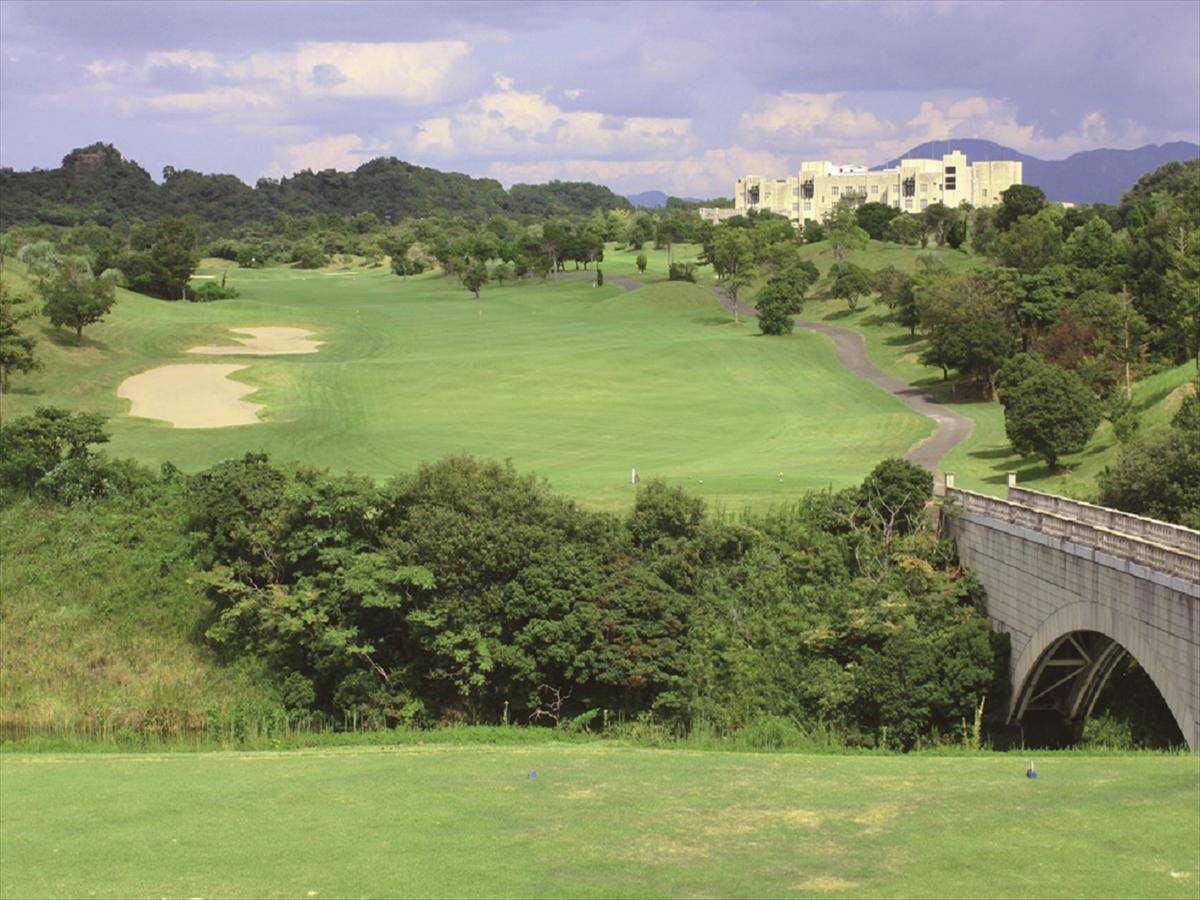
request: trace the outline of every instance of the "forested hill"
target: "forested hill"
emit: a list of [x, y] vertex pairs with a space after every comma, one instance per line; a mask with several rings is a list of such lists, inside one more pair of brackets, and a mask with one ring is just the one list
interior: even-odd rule
[[393, 158], [376, 158], [352, 172], [306, 170], [279, 180], [261, 178], [253, 188], [234, 176], [165, 168], [163, 184], [157, 184], [147, 171], [111, 145], [98, 143], [69, 153], [58, 168], [23, 172], [0, 168], [0, 228], [30, 222], [70, 225], [91, 221], [106, 225], [142, 219], [193, 214], [215, 224], [240, 224], [286, 213], [296, 216], [329, 213], [345, 216], [369, 211], [385, 222], [440, 213], [484, 219], [497, 213], [524, 220], [556, 215], [590, 214], [597, 209], [632, 209], [629, 202], [606, 187], [590, 183], [554, 181], [543, 185], [518, 184], [507, 190], [497, 181], [421, 167]]

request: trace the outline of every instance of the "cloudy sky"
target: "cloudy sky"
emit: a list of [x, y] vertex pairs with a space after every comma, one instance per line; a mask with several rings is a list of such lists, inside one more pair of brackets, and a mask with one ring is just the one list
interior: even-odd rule
[[805, 158], [877, 164], [925, 140], [984, 137], [1049, 160], [1097, 147], [1127, 148], [1175, 140], [1200, 141], [1200, 2], [1176, 2], [744, 2], [436, 2], [31, 2], [0, 1], [0, 165], [54, 167], [71, 148], [108, 141], [158, 177], [163, 166], [233, 173], [250, 182], [307, 168], [351, 169], [380, 154], [503, 181], [594, 180], [626, 193], [653, 188], [690, 196], [728, 195], [740, 174], [787, 175]]

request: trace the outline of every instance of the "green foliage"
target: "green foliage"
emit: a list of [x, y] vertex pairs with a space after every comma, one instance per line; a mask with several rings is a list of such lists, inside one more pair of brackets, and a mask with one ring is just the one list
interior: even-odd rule
[[867, 232], [858, 225], [855, 212], [845, 200], [839, 202], [831, 212], [826, 222], [828, 233], [828, 241], [833, 251], [834, 264], [840, 264], [853, 251], [865, 249], [869, 237]]
[[856, 209], [856, 219], [858, 226], [864, 230], [872, 240], [882, 241], [887, 239], [889, 225], [892, 220], [902, 213], [888, 204], [872, 201], [863, 204]]
[[924, 525], [926, 504], [933, 497], [933, 474], [920, 466], [900, 458], [890, 458], [877, 465], [863, 482], [861, 490], [861, 503], [867, 512], [869, 521], [881, 528], [886, 538], [896, 534], [908, 534], [918, 531]]
[[980, 380], [989, 395], [994, 391], [993, 379], [996, 372], [1016, 349], [1015, 307], [1018, 293], [1014, 274], [1002, 269], [983, 269], [959, 276], [937, 275], [914, 276], [914, 291], [920, 324], [928, 343], [921, 355], [921, 362], [942, 367], [944, 372], [952, 367], [965, 376]]
[[673, 281], [681, 281], [695, 283], [696, 279], [695, 274], [695, 264], [691, 263], [677, 262], [671, 262], [668, 267], [668, 280]]
[[1194, 385], [1168, 427], [1155, 429], [1122, 444], [1115, 465], [1106, 468], [1098, 478], [1101, 504], [1200, 530], [1200, 395]]
[[1021, 217], [1033, 217], [1047, 206], [1045, 195], [1041, 188], [1033, 185], [1015, 184], [1001, 193], [1002, 203], [995, 211], [994, 224], [998, 231], [1003, 232], [1008, 231]]
[[131, 240], [131, 249], [120, 257], [120, 268], [124, 272], [131, 290], [165, 299], [186, 299], [187, 284], [199, 262], [199, 256], [196, 252], [197, 232], [191, 221], [179, 218], [164, 218], [157, 221], [135, 240]]
[[1099, 402], [1078, 376], [1071, 372], [1048, 364], [1040, 357], [1028, 354], [1018, 354], [998, 379], [1000, 401], [1005, 407], [1005, 431], [1015, 451], [1022, 455], [1037, 454], [1053, 469], [1062, 456], [1079, 451], [1083, 448], [1099, 424], [1101, 409]]
[[42, 367], [42, 362], [35, 356], [36, 338], [20, 329], [20, 323], [32, 317], [34, 311], [21, 308], [26, 304], [24, 298], [12, 295], [4, 282], [0, 278], [0, 394], [7, 388], [10, 375], [14, 372], [28, 373]]
[[104, 431], [105, 417], [95, 414], [71, 412], [57, 408], [41, 407], [31, 416], [18, 417], [0, 424], [0, 486], [29, 492], [39, 487], [46, 478], [68, 462], [72, 462], [74, 467], [93, 456], [89, 446], [108, 442], [108, 437]]
[[852, 263], [846, 262], [839, 262], [830, 267], [830, 274], [832, 279], [831, 294], [835, 297], [846, 300], [851, 312], [857, 308], [858, 298], [871, 292], [874, 286], [874, 279], [871, 272]]
[[636, 258], [636, 266], [639, 274], [644, 274], [646, 270], [648, 260], [644, 253], [639, 253]]
[[794, 328], [794, 316], [801, 311], [806, 292], [819, 278], [819, 272], [811, 262], [803, 261], [790, 266], [768, 280], [766, 284], [758, 293], [755, 300], [760, 330], [763, 334], [776, 335], [791, 333]]

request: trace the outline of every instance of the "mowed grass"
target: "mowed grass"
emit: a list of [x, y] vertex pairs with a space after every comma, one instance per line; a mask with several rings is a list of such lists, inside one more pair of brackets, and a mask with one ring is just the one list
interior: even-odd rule
[[[806, 302], [800, 317], [852, 329], [862, 333], [871, 362], [889, 373], [928, 390], [939, 401], [972, 420], [973, 428], [966, 440], [942, 459], [938, 473], [955, 472], [958, 487], [1004, 496], [1009, 471], [1017, 472], [1020, 485], [1090, 500], [1098, 495], [1097, 474], [1116, 461], [1118, 443], [1109, 423], [1103, 420], [1086, 447], [1078, 453], [1065, 456], [1056, 471], [1037, 458], [1015, 454], [1005, 433], [1003, 407], [944, 382], [941, 370], [918, 361], [926, 342], [895, 322], [890, 311], [874, 297], [860, 302], [856, 311], [850, 311], [844, 301], [828, 298], [819, 285], [812, 299]], [[1133, 385], [1133, 401], [1145, 429], [1168, 424], [1197, 372], [1195, 363], [1189, 362], [1157, 373]], [[865, 250], [851, 254], [852, 261], [873, 271], [891, 265], [902, 271], [914, 272], [919, 256], [929, 256], [956, 273], [984, 263], [980, 257], [963, 251], [931, 247], [925, 250], [871, 241]], [[834, 260], [827, 242], [802, 247], [801, 253], [825, 273]]]
[[[598, 508], [625, 509], [632, 500], [630, 470], [683, 485], [730, 511], [792, 499], [805, 489], [855, 484], [882, 458], [903, 454], [932, 431], [932, 423], [839, 367], [829, 340], [803, 332], [781, 339], [761, 338], [752, 322], [736, 327], [705, 287], [678, 283], [655, 283], [629, 294], [613, 282], [594, 289], [590, 274], [486, 289], [479, 301], [450, 278], [429, 275], [404, 281], [381, 270], [350, 269], [338, 272], [232, 269], [227, 276], [242, 298], [208, 304], [167, 303], [123, 292], [109, 320], [88, 330], [84, 347], [49, 346], [45, 371], [17, 379], [3, 404], [6, 417], [51, 403], [110, 415], [111, 452], [154, 465], [168, 460], [192, 472], [251, 450], [265, 449], [276, 458], [385, 478], [454, 452], [512, 461], [517, 468], [547, 478], [552, 488]], [[219, 358], [249, 366], [233, 376], [259, 388], [246, 399], [265, 405], [263, 424], [194, 430], [127, 416], [128, 403], [115, 395], [127, 376], [164, 364], [206, 361], [187, 348], [229, 340], [228, 327], [281, 325], [308, 328], [326, 343], [316, 355]], [[611, 272], [631, 265], [625, 253], [608, 266]]]
[[1086, 757], [1064, 754], [1038, 760], [1039, 779], [1025, 778], [1026, 759], [1010, 755], [871, 757], [712, 753], [588, 744], [523, 747], [420, 747], [255, 753], [0, 757], [4, 802], [0, 828], [0, 895], [7, 897], [352, 897], [357, 896], [736, 897], [759, 896], [1125, 897], [1194, 898], [1200, 885], [1200, 761], [1193, 756]]

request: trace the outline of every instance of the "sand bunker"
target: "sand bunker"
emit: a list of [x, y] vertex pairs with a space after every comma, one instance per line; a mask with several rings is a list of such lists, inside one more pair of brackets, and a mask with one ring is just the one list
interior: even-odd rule
[[256, 390], [255, 386], [233, 381], [227, 377], [247, 366], [234, 364], [177, 364], [158, 367], [127, 378], [118, 388], [118, 396], [132, 401], [130, 416], [164, 420], [179, 428], [209, 428], [261, 423], [257, 413], [263, 406], [240, 399]]
[[325, 342], [309, 340], [313, 332], [298, 328], [284, 327], [230, 328], [235, 335], [242, 334], [251, 336], [233, 338], [240, 343], [233, 345], [214, 345], [194, 347], [187, 352], [195, 354], [216, 355], [273, 355], [315, 353], [320, 345]]

